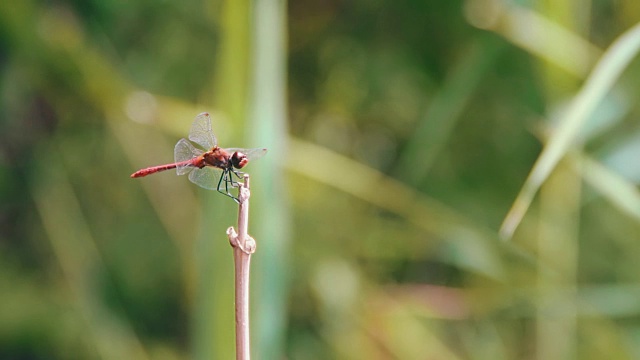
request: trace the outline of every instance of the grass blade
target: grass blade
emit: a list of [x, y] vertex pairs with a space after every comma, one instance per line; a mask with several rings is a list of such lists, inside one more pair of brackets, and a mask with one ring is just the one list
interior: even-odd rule
[[640, 49], [640, 24], [637, 24], [616, 40], [610, 47], [598, 63], [583, 87], [574, 100], [564, 120], [550, 138], [534, 165], [520, 192], [501, 226], [500, 234], [503, 239], [510, 239], [529, 207], [538, 189], [570, 147], [580, 129], [608, 92], [621, 74]]

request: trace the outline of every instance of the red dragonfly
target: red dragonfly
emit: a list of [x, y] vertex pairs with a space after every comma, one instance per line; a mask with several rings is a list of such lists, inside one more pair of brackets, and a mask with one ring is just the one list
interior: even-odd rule
[[193, 123], [189, 135], [189, 140], [209, 150], [205, 151], [195, 147], [184, 138], [178, 141], [174, 150], [174, 163], [150, 167], [139, 170], [132, 174], [131, 178], [143, 177], [158, 172], [176, 168], [177, 174], [182, 175], [189, 174], [188, 178], [192, 182], [206, 189], [215, 190], [230, 197], [238, 202], [237, 198], [230, 194], [229, 187], [234, 188], [238, 186], [238, 182], [232, 178], [234, 174], [239, 180], [244, 173], [239, 171], [251, 160], [256, 159], [266, 154], [267, 148], [242, 149], [238, 148], [230, 148], [224, 149], [217, 146], [217, 140], [212, 130], [210, 116], [207, 112], [197, 115]]

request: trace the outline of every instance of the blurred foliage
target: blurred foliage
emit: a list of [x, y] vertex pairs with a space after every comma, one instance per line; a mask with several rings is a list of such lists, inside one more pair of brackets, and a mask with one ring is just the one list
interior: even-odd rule
[[127, 176], [138, 168], [172, 161], [173, 144], [187, 133], [193, 117], [202, 110], [214, 114], [214, 129], [222, 146], [270, 147], [269, 155], [249, 167], [254, 188], [250, 231], [259, 242], [252, 274], [253, 357], [260, 359], [640, 359], [640, 222], [640, 162], [639, 91], [640, 3], [636, 0], [501, 1], [497, 0], [416, 1], [316, 1], [280, 2], [26, 1], [0, 3], [0, 359], [142, 359], [233, 358], [233, 265], [224, 230], [235, 222], [234, 202], [169, 173], [133, 180]]

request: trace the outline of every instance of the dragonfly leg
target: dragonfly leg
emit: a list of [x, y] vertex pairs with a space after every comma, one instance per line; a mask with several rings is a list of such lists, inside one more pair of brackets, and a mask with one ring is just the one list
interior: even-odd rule
[[[229, 172], [236, 176], [239, 179], [237, 180], [241, 180], [245, 173], [242, 172], [235, 169], [230, 169]], [[238, 182], [234, 180], [233, 181], [233, 176], [229, 175], [229, 179], [232, 187], [238, 187]]]
[[222, 175], [221, 175], [216, 188], [217, 191], [222, 193], [221, 189], [222, 181], [223, 181], [225, 176], [225, 172], [223, 172]]
[[232, 188], [236, 188], [239, 186], [239, 182], [235, 180], [231, 174], [235, 175], [238, 179], [242, 179], [245, 173], [234, 169], [230, 169], [228, 170], [227, 171], [228, 175], [226, 179], [226, 181], [230, 184]]
[[[229, 192], [229, 187], [228, 187], [230, 180], [229, 170], [224, 170], [222, 176], [221, 176], [216, 189], [218, 192], [231, 198], [237, 203], [239, 203], [239, 199], [235, 197]], [[224, 190], [223, 192], [222, 186], [223, 180], [224, 182]], [[233, 183], [231, 178], [232, 187], [233, 189]]]

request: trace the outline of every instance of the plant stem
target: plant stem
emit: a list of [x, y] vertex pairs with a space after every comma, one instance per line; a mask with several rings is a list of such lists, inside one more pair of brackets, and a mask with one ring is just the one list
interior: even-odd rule
[[244, 182], [239, 185], [239, 193], [238, 234], [232, 226], [227, 229], [227, 233], [230, 243], [233, 248], [233, 252], [235, 269], [235, 296], [236, 340], [236, 360], [250, 360], [250, 341], [249, 312], [249, 274], [251, 254], [255, 252], [256, 246], [255, 240], [248, 235], [249, 203], [250, 192], [249, 187], [249, 174], [244, 174]]

